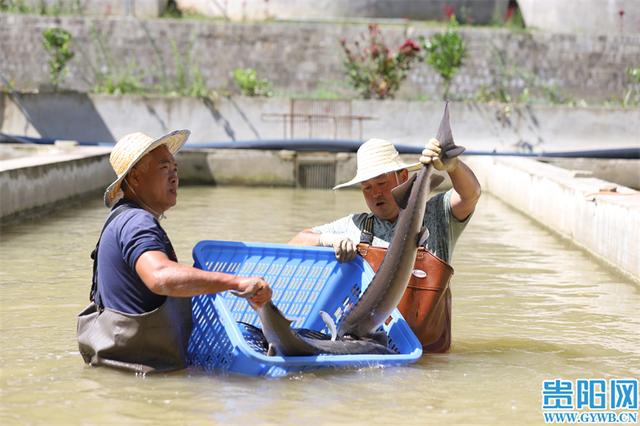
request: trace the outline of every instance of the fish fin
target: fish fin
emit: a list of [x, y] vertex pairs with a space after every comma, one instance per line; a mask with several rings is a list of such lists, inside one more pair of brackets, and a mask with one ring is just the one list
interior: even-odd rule
[[464, 152], [465, 148], [455, 144], [452, 134], [450, 123], [448, 101], [445, 105], [445, 109], [440, 124], [436, 139], [439, 141], [443, 152], [443, 159], [450, 159], [458, 156]]
[[335, 341], [337, 336], [337, 328], [335, 323], [332, 317], [326, 312], [321, 310], [320, 315], [328, 329], [331, 335], [331, 341]]
[[431, 192], [437, 188], [445, 179], [443, 176], [437, 174], [433, 174], [430, 176], [429, 185], [429, 191]]
[[264, 305], [265, 308], [271, 309], [273, 310], [275, 315], [277, 315], [281, 317], [291, 325], [294, 321], [291, 320], [285, 316], [275, 304], [271, 301]]
[[275, 346], [271, 344], [268, 345], [267, 356], [276, 356], [277, 354], [277, 352]]
[[409, 198], [411, 193], [411, 190], [416, 179], [417, 174], [413, 174], [407, 181], [400, 185], [396, 187], [392, 190], [392, 194], [397, 204], [401, 209], [405, 209]]
[[420, 233], [419, 232], [418, 243], [418, 247], [426, 247], [426, 243], [428, 238], [430, 234], [428, 229], [424, 226], [423, 226]]
[[388, 343], [388, 336], [386, 332], [384, 331], [377, 331], [367, 335], [365, 339], [370, 340], [381, 345], [385, 347], [387, 347]]

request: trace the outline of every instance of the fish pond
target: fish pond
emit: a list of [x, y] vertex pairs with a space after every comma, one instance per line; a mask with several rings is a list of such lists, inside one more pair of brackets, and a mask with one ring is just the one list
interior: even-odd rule
[[[486, 193], [458, 244], [453, 257], [453, 345], [449, 354], [426, 355], [410, 366], [309, 372], [276, 379], [208, 374], [196, 368], [165, 375], [145, 377], [83, 365], [75, 340], [76, 315], [87, 303], [92, 265], [89, 257], [107, 212], [98, 197], [57, 210], [47, 216], [2, 228], [0, 236], [0, 424], [49, 424], [542, 424], [542, 381], [549, 380], [636, 378], [640, 377], [640, 287]], [[283, 243], [302, 229], [365, 208], [360, 192], [346, 191], [192, 186], [181, 188], [177, 205], [163, 222], [183, 263], [191, 263], [191, 248], [202, 239], [215, 239]]]

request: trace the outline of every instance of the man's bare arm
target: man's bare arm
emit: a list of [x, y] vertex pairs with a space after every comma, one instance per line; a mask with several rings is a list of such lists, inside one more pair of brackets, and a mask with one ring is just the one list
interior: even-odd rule
[[332, 234], [322, 234], [313, 232], [311, 229], [305, 229], [288, 242], [289, 244], [300, 245], [314, 246], [333, 247], [335, 252], [336, 258], [341, 262], [349, 261], [353, 259], [357, 252], [357, 245], [344, 235]]
[[299, 233], [287, 243], [289, 244], [296, 245], [320, 246], [320, 236], [321, 234], [313, 232], [311, 229], [305, 229]]
[[473, 171], [465, 164], [460, 160], [456, 168], [448, 172], [451, 179], [453, 187], [452, 195], [450, 200], [452, 212], [455, 218], [461, 221], [465, 220], [474, 210], [481, 194], [481, 187]]
[[137, 273], [148, 288], [154, 293], [167, 296], [180, 297], [189, 297], [202, 294], [209, 294], [229, 290], [235, 291], [239, 295], [246, 298], [250, 298], [253, 303], [260, 305], [271, 299], [271, 290], [268, 284], [260, 277], [240, 277], [225, 273], [204, 271], [190, 266], [180, 264], [169, 259], [163, 251], [147, 251], [138, 258], [135, 267]]

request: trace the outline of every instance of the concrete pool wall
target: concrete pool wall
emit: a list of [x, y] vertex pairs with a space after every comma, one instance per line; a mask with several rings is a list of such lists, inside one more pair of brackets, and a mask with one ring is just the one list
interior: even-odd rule
[[475, 157], [467, 160], [479, 179], [484, 190], [525, 214], [541, 225], [589, 252], [638, 282], [640, 281], [640, 192], [594, 177], [592, 173], [584, 170], [569, 170], [529, 159], [515, 158]]
[[31, 150], [25, 150], [24, 146], [0, 145], [0, 159], [9, 158], [0, 161], [0, 223], [16, 220], [27, 215], [39, 215], [39, 210], [46, 211], [61, 201], [84, 196], [95, 191], [104, 190], [106, 184], [113, 180], [114, 173], [107, 161], [110, 148], [85, 147], [81, 149], [70, 147], [35, 147]]
[[[388, 139], [394, 143], [421, 146], [437, 130], [444, 106], [443, 101], [363, 100], [324, 100], [280, 98], [222, 97], [214, 100], [206, 98], [101, 95], [72, 93], [46, 93], [0, 94], [0, 133], [79, 141], [112, 143], [128, 133], [141, 131], [152, 136], [159, 136], [175, 129], [187, 128], [192, 132], [188, 144], [195, 145], [212, 142], [303, 138], [363, 140], [375, 137]], [[578, 107], [545, 105], [455, 102], [450, 104], [451, 120], [456, 141], [470, 150], [496, 152], [549, 152], [640, 147], [640, 108]]]
[[[569, 240], [640, 283], [640, 192], [596, 178], [590, 171], [565, 169], [531, 159], [499, 157], [469, 157], [465, 159], [475, 171], [485, 191], [490, 193], [552, 231]], [[91, 147], [52, 148], [53, 153], [0, 161], [0, 190], [1, 195], [0, 222], [8, 223], [19, 219], [25, 212], [44, 211], [63, 200], [103, 190], [115, 177], [108, 163], [108, 149]], [[331, 178], [334, 183], [346, 181], [353, 176], [355, 169], [355, 153], [298, 153], [291, 151], [225, 150], [186, 150], [178, 155], [181, 180], [184, 184], [253, 185], [288, 186], [300, 185], [306, 166], [317, 167], [326, 166], [334, 172], [328, 176], [320, 169], [321, 180]], [[11, 145], [0, 145], [0, 153], [11, 149]], [[408, 155], [405, 160], [410, 161], [416, 156]]]

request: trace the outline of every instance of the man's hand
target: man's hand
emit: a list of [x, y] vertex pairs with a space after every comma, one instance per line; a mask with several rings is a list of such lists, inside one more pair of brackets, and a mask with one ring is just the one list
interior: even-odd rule
[[319, 237], [319, 242], [320, 246], [329, 247], [334, 247], [336, 258], [341, 262], [345, 262], [354, 259], [355, 255], [357, 254], [356, 245], [353, 241], [346, 237], [335, 234], [321, 234]]
[[267, 282], [261, 277], [244, 277], [239, 278], [238, 289], [231, 292], [238, 297], [249, 299], [250, 303], [259, 307], [271, 300], [272, 294], [272, 290]]
[[431, 138], [425, 147], [420, 158], [420, 162], [426, 165], [433, 164], [436, 170], [451, 172], [458, 167], [459, 161], [457, 157], [443, 161], [442, 158], [442, 150], [440, 146], [440, 142], [436, 138]]

